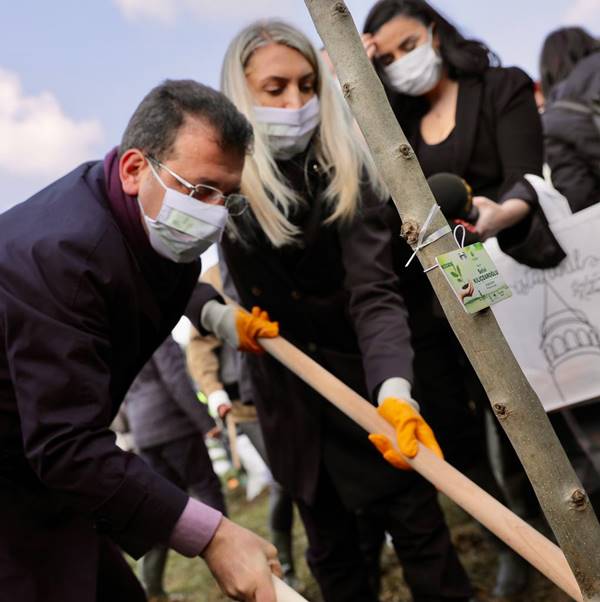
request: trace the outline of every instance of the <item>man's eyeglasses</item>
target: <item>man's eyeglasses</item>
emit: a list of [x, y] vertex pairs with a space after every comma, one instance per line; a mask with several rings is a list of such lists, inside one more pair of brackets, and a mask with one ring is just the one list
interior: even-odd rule
[[241, 215], [246, 209], [248, 205], [248, 199], [244, 195], [236, 193], [225, 195], [218, 189], [208, 185], [202, 184], [192, 184], [177, 174], [167, 166], [157, 159], [150, 155], [145, 155], [148, 161], [153, 163], [156, 167], [164, 169], [167, 172], [180, 184], [187, 189], [189, 195], [195, 199], [207, 203], [216, 204], [222, 201], [229, 213], [229, 215], [233, 217]]

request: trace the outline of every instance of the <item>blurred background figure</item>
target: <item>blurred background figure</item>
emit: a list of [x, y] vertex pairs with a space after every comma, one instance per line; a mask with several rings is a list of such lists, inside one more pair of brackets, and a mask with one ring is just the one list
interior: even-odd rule
[[[247, 369], [244, 356], [211, 334], [205, 336], [192, 326], [190, 339], [186, 351], [189, 372], [199, 389], [207, 396], [210, 415], [232, 425], [228, 432], [232, 431], [235, 438], [237, 429], [248, 438], [265, 463], [268, 463], [265, 445], [255, 406], [252, 402], [252, 389], [248, 379]], [[291, 497], [279, 483], [271, 479], [269, 494], [269, 524], [272, 542], [278, 550], [284, 581], [300, 592], [303, 586], [296, 574], [292, 545], [293, 517], [293, 503]], [[211, 284], [219, 291], [224, 289], [229, 298], [237, 300], [237, 294], [223, 265], [211, 267], [201, 278]], [[221, 271], [225, 275], [221, 279]]]
[[544, 42], [540, 59], [541, 85], [545, 100], [545, 109], [542, 120], [544, 129], [546, 160], [550, 168], [552, 183], [567, 199], [574, 213], [600, 201], [600, 41], [581, 27], [560, 28], [549, 34]]
[[[184, 353], [172, 337], [168, 336], [140, 372], [125, 397], [124, 408], [137, 453], [157, 472], [197, 499], [226, 514], [226, 509], [220, 481], [215, 473], [203, 437], [215, 436], [219, 428], [208, 414], [207, 407], [199, 401], [186, 370]], [[141, 579], [150, 602], [166, 602], [177, 597], [171, 597], [164, 591], [163, 578], [167, 559], [168, 547], [157, 545], [141, 558]]]

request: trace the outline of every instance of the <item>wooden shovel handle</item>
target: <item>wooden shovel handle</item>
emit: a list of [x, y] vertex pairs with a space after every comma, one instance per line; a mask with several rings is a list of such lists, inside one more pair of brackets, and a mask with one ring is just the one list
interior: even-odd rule
[[[579, 587], [562, 551], [554, 544], [453, 467], [437, 457], [427, 448], [420, 446], [418, 455], [413, 459], [407, 459], [412, 468], [420, 474], [513, 549], [576, 601], [584, 602]], [[393, 427], [378, 414], [375, 407], [297, 348], [281, 337], [270, 339], [260, 338], [260, 344], [265, 350], [318, 392], [331, 403], [370, 433], [380, 433], [386, 435], [396, 447], [396, 435]], [[295, 598], [282, 598], [291, 602]]]
[[283, 581], [277, 577], [273, 576], [273, 582], [276, 594], [277, 602], [309, 602]]

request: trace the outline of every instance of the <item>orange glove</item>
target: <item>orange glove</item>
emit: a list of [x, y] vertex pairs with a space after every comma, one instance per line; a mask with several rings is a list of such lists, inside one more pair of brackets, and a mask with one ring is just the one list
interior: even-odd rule
[[270, 321], [268, 313], [255, 306], [250, 314], [244, 310], [238, 309], [236, 313], [236, 329], [239, 341], [238, 350], [256, 353], [263, 353], [263, 349], [256, 340], [260, 337], [269, 338], [274, 338], [278, 336], [279, 332], [279, 326], [277, 322]]
[[439, 457], [443, 459], [443, 454], [435, 438], [433, 431], [418, 412], [408, 403], [400, 399], [387, 397], [378, 408], [378, 413], [395, 428], [398, 446], [402, 454], [397, 451], [387, 436], [380, 434], [369, 434], [369, 439], [388, 462], [397, 468], [410, 471], [411, 467], [404, 457], [413, 458], [417, 455], [419, 443], [430, 449]]

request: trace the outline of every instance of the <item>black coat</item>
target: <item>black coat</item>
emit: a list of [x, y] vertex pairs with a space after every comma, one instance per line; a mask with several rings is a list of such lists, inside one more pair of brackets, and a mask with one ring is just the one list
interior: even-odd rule
[[[360, 214], [347, 226], [329, 225], [322, 223], [328, 214], [322, 195], [327, 179], [319, 171], [316, 162], [301, 157], [281, 165], [284, 174], [306, 202], [291, 218], [302, 230], [301, 245], [275, 249], [265, 240], [250, 212], [239, 226], [251, 241], [248, 246], [232, 240], [223, 241], [223, 253], [231, 277], [244, 307], [258, 305], [269, 312], [272, 319], [279, 321], [282, 335], [309, 354], [328, 370], [365, 397], [371, 397], [385, 379], [396, 375], [412, 380], [412, 355], [404, 305], [399, 293], [392, 265], [389, 227], [385, 219], [384, 206], [365, 185]], [[271, 468], [276, 479], [296, 497], [311, 503], [322, 465], [329, 472], [348, 506], [359, 506], [407, 485], [412, 478], [393, 469], [384, 462], [368, 441], [366, 433], [270, 356], [248, 358], [254, 397], [264, 435]]]
[[546, 159], [551, 169], [551, 175], [554, 186], [566, 197], [573, 212], [578, 211], [600, 201], [600, 130], [593, 124], [591, 115], [553, 105], [557, 101], [568, 100], [586, 104], [593, 100], [600, 102], [600, 52], [595, 52], [578, 63], [567, 79], [557, 85], [552, 91], [542, 118], [544, 129]]
[[[158, 542], [166, 542], [187, 501], [187, 495], [155, 473], [136, 455], [119, 450], [109, 427], [133, 379], [179, 319], [196, 284], [201, 262], [180, 266], [159, 257], [148, 247], [142, 255], [132, 248], [109, 208], [102, 162], [86, 163], [23, 203], [0, 215], [0, 510], [0, 590], [5, 594], [24, 582], [11, 579], [10, 575], [27, 575], [33, 592], [44, 576], [68, 582], [74, 575], [86, 575], [85, 579], [72, 579], [73, 600], [86, 598], [83, 581], [94, 580], [96, 539], [99, 533], [107, 534], [133, 556], [140, 556]], [[207, 286], [195, 300], [195, 314], [206, 299], [217, 295]], [[36, 551], [51, 547], [53, 553], [42, 560], [36, 559]]]
[[[456, 114], [456, 124], [453, 134], [455, 146], [451, 159], [443, 170], [462, 176], [469, 184], [475, 196], [485, 196], [498, 203], [514, 195], [532, 204], [532, 213], [518, 224], [501, 232], [497, 237], [502, 249], [518, 261], [534, 267], [544, 268], [556, 266], [566, 256], [549, 229], [544, 215], [538, 205], [536, 193], [523, 177], [527, 173], [542, 175], [543, 155], [543, 142], [540, 118], [535, 103], [532, 80], [519, 68], [490, 68], [480, 77], [460, 77]], [[400, 104], [392, 102], [411, 145], [416, 148], [421, 118], [428, 108], [420, 98], [408, 119], [398, 115]], [[425, 176], [432, 175], [423, 164]]]

